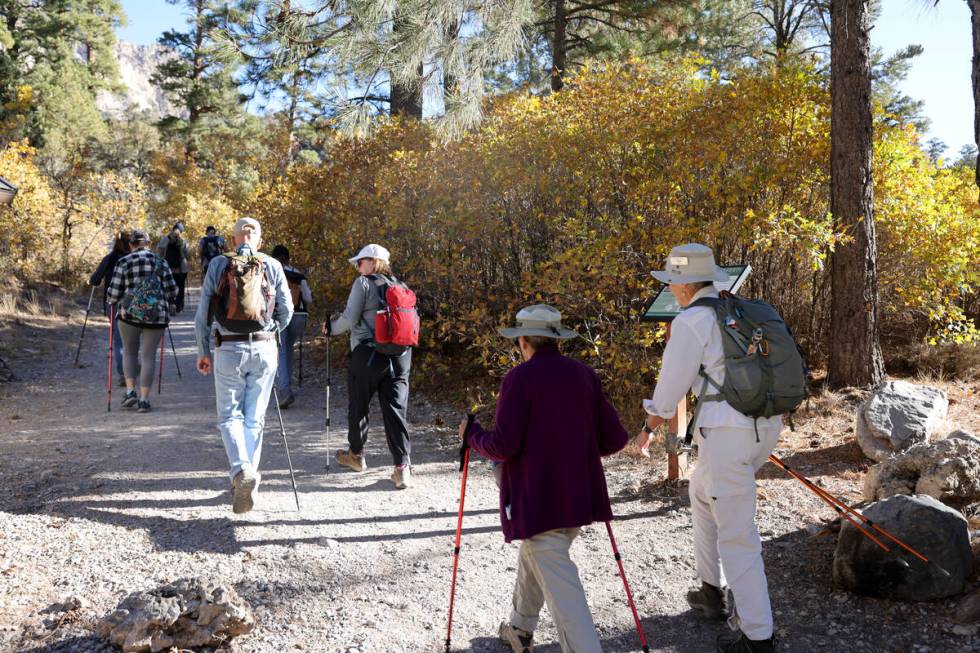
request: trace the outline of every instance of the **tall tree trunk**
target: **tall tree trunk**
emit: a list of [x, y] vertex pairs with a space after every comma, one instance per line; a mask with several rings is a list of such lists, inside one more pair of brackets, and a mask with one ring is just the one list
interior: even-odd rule
[[554, 92], [560, 91], [564, 84], [563, 78], [567, 63], [567, 29], [566, 0], [554, 0], [554, 31], [552, 47], [551, 87]]
[[[390, 112], [392, 116], [402, 115], [421, 120], [423, 111], [421, 89], [421, 83], [417, 83], [410, 86], [401, 84], [391, 80], [389, 100]], [[393, 30], [396, 34], [404, 28], [404, 23], [396, 16], [393, 23]], [[417, 70], [418, 81], [420, 82], [424, 70], [420, 63]]]
[[[972, 65], [972, 82], [975, 114], [974, 119], [974, 136], [976, 145], [980, 151], [980, 2], [976, 0], [966, 0], [971, 12], [973, 50]], [[978, 189], [980, 189], [980, 154], [977, 155], [975, 178]], [[980, 201], [980, 195], [977, 200]]]
[[830, 342], [829, 382], [832, 387], [876, 385], [884, 378], [884, 366], [879, 343], [876, 244], [871, 163], [873, 154], [870, 67], [870, 31], [869, 0], [833, 0], [831, 4], [831, 209], [836, 228], [851, 239], [836, 248], [831, 257], [832, 296]]

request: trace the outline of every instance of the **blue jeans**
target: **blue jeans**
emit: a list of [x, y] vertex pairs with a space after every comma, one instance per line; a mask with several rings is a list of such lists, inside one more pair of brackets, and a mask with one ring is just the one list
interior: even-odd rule
[[281, 332], [282, 344], [279, 353], [279, 368], [276, 382], [276, 386], [280, 393], [280, 400], [291, 393], [291, 382], [294, 365], [294, 347], [300, 340], [307, 324], [308, 314], [295, 312], [287, 328]]
[[230, 465], [230, 475], [232, 479], [244, 468], [257, 472], [260, 461], [265, 415], [277, 370], [277, 348], [275, 339], [251, 342], [226, 342], [216, 349], [213, 362], [218, 423]]
[[[118, 311], [114, 310], [113, 314], [112, 335], [113, 358], [114, 362], [115, 373], [117, 377], [122, 378], [124, 374], [123, 365], [123, 350], [122, 337], [118, 327]], [[108, 304], [104, 304], [104, 314], [108, 317], [110, 313]]]

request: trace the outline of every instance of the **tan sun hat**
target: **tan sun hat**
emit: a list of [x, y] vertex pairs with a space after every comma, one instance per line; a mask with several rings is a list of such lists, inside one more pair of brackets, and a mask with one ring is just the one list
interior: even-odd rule
[[579, 336], [576, 331], [564, 328], [561, 323], [561, 313], [556, 309], [548, 305], [539, 304], [526, 307], [520, 310], [516, 316], [516, 326], [511, 328], [498, 328], [498, 333], [507, 338], [515, 338], [519, 336], [542, 336], [561, 340], [573, 338]]
[[651, 275], [656, 279], [666, 284], [684, 284], [705, 281], [725, 281], [730, 280], [728, 274], [716, 265], [712, 250], [704, 245], [693, 243], [674, 247], [669, 254], [665, 263], [665, 271], [652, 271]]

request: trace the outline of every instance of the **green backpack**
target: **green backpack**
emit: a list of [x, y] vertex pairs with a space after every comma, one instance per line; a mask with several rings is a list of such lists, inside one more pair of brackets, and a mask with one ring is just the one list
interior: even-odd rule
[[[723, 291], [719, 298], [707, 297], [696, 300], [689, 307], [705, 306], [715, 311], [721, 332], [725, 359], [725, 379], [723, 384], [719, 384], [708, 376], [703, 366], [698, 370], [704, 382], [686, 440], [690, 442], [700, 406], [706, 401], [725, 401], [736, 410], [755, 419], [791, 413], [808, 397], [807, 375], [808, 370], [804, 356], [786, 323], [772, 306], [762, 301], [742, 298]], [[713, 394], [705, 394], [710, 384], [717, 392]]]
[[157, 257], [153, 272], [127, 291], [121, 302], [121, 317], [136, 323], [156, 325], [168, 323], [168, 309], [162, 281], [164, 259]]

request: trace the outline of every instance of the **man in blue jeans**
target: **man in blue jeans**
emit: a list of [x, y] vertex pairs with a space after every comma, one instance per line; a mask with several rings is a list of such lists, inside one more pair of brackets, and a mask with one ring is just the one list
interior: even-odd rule
[[[234, 253], [215, 258], [210, 263], [202, 285], [201, 300], [196, 314], [195, 325], [198, 350], [197, 369], [204, 376], [214, 371], [218, 424], [229, 461], [234, 513], [244, 513], [252, 509], [256, 492], [261, 478], [258, 471], [261, 452], [265, 416], [276, 375], [278, 363], [277, 334], [289, 324], [294, 309], [280, 262], [258, 252], [261, 242], [261, 225], [253, 218], [241, 218], [234, 226]], [[246, 313], [252, 305], [225, 301], [228, 293], [222, 290], [229, 287], [228, 265], [253, 265], [256, 259], [260, 261], [274, 300], [272, 316]], [[211, 315], [215, 317], [214, 331], [217, 351], [212, 361], [210, 338], [212, 332]]]

